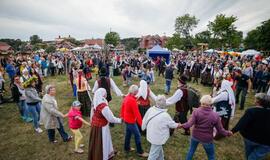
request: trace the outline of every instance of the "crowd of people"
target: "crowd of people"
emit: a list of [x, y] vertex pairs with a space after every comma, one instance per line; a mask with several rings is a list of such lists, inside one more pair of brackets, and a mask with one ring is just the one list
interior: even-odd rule
[[[169, 64], [164, 57], [149, 58], [144, 54], [118, 54], [110, 53], [76, 54], [68, 52], [51, 54], [43, 53], [34, 53], [30, 55], [18, 55], [1, 58], [0, 75], [0, 103], [16, 102], [21, 117], [26, 123], [33, 122], [34, 129], [38, 134], [43, 132], [40, 126], [44, 125], [50, 143], [57, 143], [55, 136], [55, 129], [57, 129], [64, 142], [68, 142], [74, 138], [66, 132], [63, 125], [64, 118], [68, 118], [70, 129], [74, 136], [75, 148], [74, 153], [83, 153], [82, 135], [80, 129], [83, 124], [91, 126], [88, 153], [88, 160], [112, 159], [117, 153], [113, 148], [110, 131], [110, 127], [121, 123], [125, 123], [125, 136], [124, 149], [126, 153], [136, 150], [138, 156], [146, 157], [150, 160], [164, 159], [164, 153], [162, 147], [178, 127], [183, 129], [183, 135], [191, 135], [190, 146], [186, 159], [191, 160], [199, 143], [203, 145], [209, 160], [215, 159], [214, 145], [213, 140], [218, 140], [224, 137], [230, 136], [239, 131], [244, 138], [245, 150], [245, 155], [248, 160], [260, 159], [270, 152], [270, 127], [263, 124], [270, 123], [270, 60], [263, 56], [250, 57], [235, 57], [228, 55], [224, 56], [187, 53], [179, 54], [173, 53]], [[73, 94], [77, 99], [72, 104], [69, 112], [65, 115], [59, 110], [56, 99], [56, 87], [48, 84], [43, 90], [43, 81], [48, 76], [64, 75], [65, 73], [68, 77]], [[233, 129], [229, 129], [230, 119], [233, 117], [238, 103], [240, 110], [244, 110], [247, 94], [256, 92], [254, 107], [249, 107]], [[113, 101], [111, 91], [123, 98], [119, 118], [115, 116], [110, 108], [110, 102]], [[156, 94], [150, 89], [155, 83], [155, 73], [165, 79], [164, 92]], [[212, 87], [212, 92], [201, 97], [199, 91], [192, 89], [187, 83], [200, 83], [208, 87]], [[114, 76], [121, 76], [125, 87], [129, 87], [127, 95], [123, 93], [115, 83], [113, 79]], [[151, 146], [149, 154], [143, 150], [141, 143], [141, 136], [145, 134]], [[165, 96], [171, 94], [171, 87], [174, 77], [178, 81], [177, 88], [170, 98]], [[173, 118], [167, 113], [168, 107], [175, 104], [175, 114]], [[130, 147], [130, 141], [133, 134], [135, 139], [136, 149]], [[140, 79], [139, 87], [133, 83], [134, 78]], [[8, 87], [11, 91], [12, 97], [7, 97]], [[89, 83], [92, 78], [94, 81], [92, 89]], [[188, 114], [190, 110], [192, 114], [188, 120]], [[83, 119], [90, 116], [90, 121]]]

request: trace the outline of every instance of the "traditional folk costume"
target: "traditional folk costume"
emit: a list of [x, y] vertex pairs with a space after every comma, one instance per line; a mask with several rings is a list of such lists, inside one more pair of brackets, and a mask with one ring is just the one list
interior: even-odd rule
[[[106, 68], [102, 67], [99, 74], [100, 78], [97, 80], [96, 80], [92, 91], [93, 93], [99, 88], [103, 88], [105, 89], [107, 94], [106, 99], [108, 103], [112, 100], [111, 90], [113, 90], [117, 96], [123, 96], [123, 94], [120, 89], [116, 86], [115, 82], [110, 78], [106, 77]], [[109, 125], [112, 127], [115, 125], [113, 123]]]
[[140, 83], [140, 87], [136, 96], [137, 97], [137, 101], [140, 113], [142, 118], [143, 118], [148, 109], [151, 107], [150, 104], [150, 98], [149, 100], [150, 96], [154, 101], [156, 98], [156, 96], [151, 90], [147, 84], [147, 83], [145, 80], [141, 80]]
[[[174, 118], [175, 122], [179, 122], [182, 124], [186, 122], [187, 122], [187, 116], [190, 106], [189, 108], [188, 97], [188, 89], [186, 83], [187, 78], [184, 76], [182, 76], [178, 79], [181, 84], [175, 92], [173, 96], [172, 96], [166, 100], [166, 105], [170, 105], [175, 104], [175, 109], [176, 111], [175, 116]], [[185, 129], [185, 135], [189, 135], [190, 134], [190, 130], [189, 129]]]
[[81, 111], [83, 116], [87, 116], [88, 117], [90, 116], [91, 100], [88, 94], [88, 93], [90, 89], [90, 88], [86, 79], [85, 77], [84, 79], [83, 72], [81, 71], [78, 72], [78, 78], [77, 76], [76, 82], [77, 90], [78, 100], [81, 104]]
[[210, 85], [210, 87], [213, 83], [213, 77], [212, 79], [213, 71], [213, 66], [210, 64], [206, 64], [202, 72], [201, 77], [201, 83], [204, 85]]
[[191, 71], [191, 76], [194, 77], [193, 83], [194, 82], [196, 81], [198, 85], [198, 80], [200, 77], [201, 70], [201, 66], [199, 62], [197, 60], [196, 62], [192, 64], [190, 71]]
[[111, 90], [114, 91], [117, 96], [123, 96], [123, 94], [120, 89], [116, 86], [115, 82], [110, 78], [106, 77], [106, 70], [105, 68], [101, 68], [100, 71], [99, 75], [100, 77], [99, 79], [95, 81], [94, 86], [92, 90], [93, 94], [98, 88], [103, 88], [105, 89], [107, 93], [107, 97], [106, 98], [109, 103], [112, 100], [111, 91]]
[[191, 69], [192, 63], [191, 62], [187, 62], [186, 67], [184, 73], [184, 74], [187, 78], [187, 81], [191, 81]]
[[[232, 115], [233, 117], [235, 110], [235, 96], [233, 91], [231, 87], [232, 85], [232, 83], [227, 80], [223, 80], [221, 84], [221, 87], [217, 94], [213, 99], [212, 101], [215, 107], [216, 112], [218, 113], [221, 118], [222, 124], [224, 128], [224, 129], [228, 130], [229, 128], [229, 121]], [[217, 138], [220, 137], [219, 135]]]
[[93, 101], [94, 107], [91, 109], [93, 110], [91, 116], [91, 127], [89, 145], [88, 160], [107, 160], [112, 159], [115, 155], [115, 154], [112, 143], [110, 131], [108, 123], [121, 123], [121, 119], [114, 116], [108, 105], [108, 103], [105, 97], [106, 97], [106, 90], [103, 88], [99, 88], [95, 93]]

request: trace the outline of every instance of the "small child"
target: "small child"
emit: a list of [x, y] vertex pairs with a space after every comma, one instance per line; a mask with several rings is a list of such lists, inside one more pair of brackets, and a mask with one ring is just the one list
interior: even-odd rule
[[82, 114], [80, 110], [81, 106], [81, 103], [77, 100], [73, 102], [72, 105], [71, 109], [70, 109], [68, 114], [65, 116], [68, 116], [69, 122], [69, 127], [74, 134], [75, 144], [75, 148], [74, 152], [77, 153], [81, 153], [85, 152], [80, 148], [83, 147], [84, 147], [84, 145], [80, 143], [83, 137], [80, 131], [81, 126], [82, 128], [82, 123], [86, 124], [90, 126], [90, 124], [82, 118]]

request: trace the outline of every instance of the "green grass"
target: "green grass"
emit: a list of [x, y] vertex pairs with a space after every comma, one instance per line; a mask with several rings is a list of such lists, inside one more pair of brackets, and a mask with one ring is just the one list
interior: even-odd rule
[[[86, 146], [84, 155], [73, 154], [74, 142], [65, 143], [61, 141], [61, 138], [57, 132], [56, 137], [60, 142], [56, 144], [49, 144], [46, 132], [39, 134], [34, 132], [32, 124], [22, 122], [17, 107], [14, 103], [9, 104], [4, 104], [0, 109], [0, 160], [26, 160], [30, 159], [35, 160], [64, 160], [68, 159], [70, 160], [87, 159], [87, 155], [90, 127], [84, 126], [81, 130], [84, 137], [83, 141]], [[242, 138], [238, 133], [232, 137], [219, 141], [215, 141], [215, 152], [218, 160], [244, 160], [244, 151]], [[177, 130], [174, 135], [170, 138], [164, 146], [165, 159], [172, 160], [184, 159], [187, 153], [189, 145], [189, 137], [180, 134], [181, 130]], [[67, 113], [73, 100], [71, 88], [67, 80], [66, 76], [62, 76], [58, 77], [50, 77], [45, 80], [45, 84], [51, 83], [56, 85], [57, 89], [57, 96], [56, 96], [59, 108], [63, 113]], [[124, 125], [117, 125], [113, 128], [111, 128], [112, 139], [114, 148], [120, 152], [114, 159], [127, 160], [144, 159], [138, 157], [135, 152], [127, 154], [123, 151], [124, 139]], [[151, 88], [155, 94], [163, 94], [165, 81], [163, 78], [157, 77], [156, 82]], [[113, 93], [113, 99], [110, 106], [116, 116], [119, 116], [120, 106], [122, 99], [123, 98], [117, 97]], [[201, 145], [197, 149], [194, 159], [199, 160], [203, 160], [207, 159], [204, 151]], [[209, 94], [211, 91], [210, 87], [204, 87], [200, 85], [190, 84], [193, 87], [201, 91], [202, 94]], [[121, 77], [114, 77], [115, 82], [124, 93], [127, 93], [127, 87], [123, 87]], [[230, 127], [234, 126], [244, 112], [237, 110], [235, 117], [232, 121]], [[143, 149], [147, 152], [149, 152], [150, 146], [145, 137], [142, 137], [142, 143]], [[247, 98], [246, 106], [252, 106], [254, 94], [250, 94]], [[176, 90], [177, 81], [173, 79], [171, 94]], [[66, 131], [71, 134], [71, 132], [68, 128], [67, 123], [67, 119], [65, 119], [64, 124]], [[169, 107], [169, 112], [173, 117], [174, 110], [174, 106]], [[131, 146], [135, 147], [134, 139], [132, 139]], [[93, 86], [94, 80], [91, 80], [89, 85]], [[138, 84], [138, 80], [134, 80], [134, 84]]]

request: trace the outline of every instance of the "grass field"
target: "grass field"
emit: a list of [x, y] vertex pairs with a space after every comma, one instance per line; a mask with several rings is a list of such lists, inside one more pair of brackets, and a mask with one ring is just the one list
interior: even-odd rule
[[[1, 138], [0, 147], [0, 160], [79, 160], [83, 160], [87, 159], [88, 144], [89, 138], [90, 127], [84, 126], [81, 130], [84, 137], [83, 142], [86, 144], [85, 153], [80, 155], [73, 153], [74, 145], [73, 141], [68, 143], [62, 142], [58, 133], [55, 135], [59, 142], [56, 144], [49, 143], [46, 132], [39, 134], [35, 133], [32, 124], [22, 122], [19, 116], [18, 109], [14, 103], [7, 104], [4, 104], [0, 109], [0, 140]], [[218, 160], [244, 160], [244, 151], [242, 138], [239, 133], [232, 137], [215, 142], [215, 152]], [[174, 160], [184, 159], [187, 153], [189, 145], [189, 137], [180, 134], [181, 130], [177, 130], [173, 136], [168, 140], [164, 147], [165, 159]], [[71, 88], [67, 80], [66, 76], [59, 76], [57, 77], [50, 77], [45, 80], [45, 84], [51, 83], [57, 85], [57, 96], [56, 96], [59, 108], [63, 113], [67, 113], [73, 100]], [[116, 125], [111, 131], [114, 148], [120, 152], [115, 158], [117, 160], [127, 160], [144, 159], [138, 157], [134, 152], [127, 154], [123, 151], [124, 137], [124, 125]], [[155, 94], [163, 94], [165, 81], [163, 78], [157, 77], [155, 84], [150, 87]], [[113, 94], [113, 99], [109, 106], [117, 117], [119, 115], [121, 99], [123, 98], [117, 97]], [[207, 159], [202, 146], [199, 146], [196, 152], [194, 159], [199, 160], [203, 160]], [[189, 84], [202, 92], [202, 94], [209, 94], [211, 90], [210, 87], [204, 87], [199, 85]], [[115, 82], [124, 93], [127, 93], [127, 87], [123, 87], [121, 77], [114, 77]], [[235, 117], [232, 121], [230, 127], [234, 126], [244, 112], [237, 110]], [[150, 146], [145, 137], [142, 137], [142, 141], [143, 149], [147, 152], [149, 152]], [[247, 98], [246, 106], [250, 106], [253, 104], [254, 98], [253, 94], [249, 94]], [[175, 79], [172, 84], [172, 91], [170, 95], [174, 93], [177, 83]], [[71, 134], [71, 132], [67, 126], [67, 119], [65, 119], [64, 125], [67, 132]], [[174, 106], [169, 107], [169, 112], [172, 116], [174, 112]], [[94, 80], [90, 80], [90, 85], [93, 86]], [[134, 140], [133, 138], [131, 146], [135, 147]], [[134, 83], [138, 84], [138, 80], [134, 80]]]

